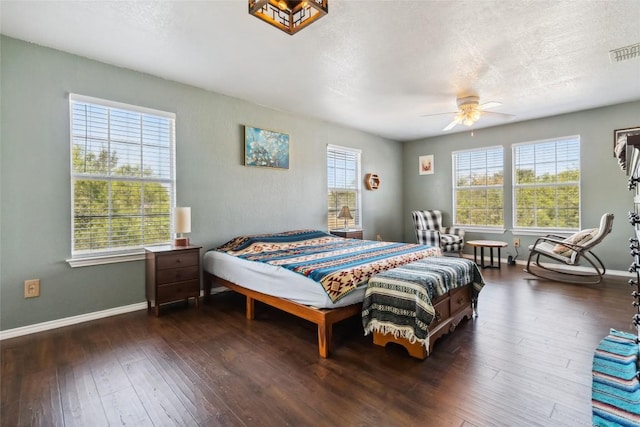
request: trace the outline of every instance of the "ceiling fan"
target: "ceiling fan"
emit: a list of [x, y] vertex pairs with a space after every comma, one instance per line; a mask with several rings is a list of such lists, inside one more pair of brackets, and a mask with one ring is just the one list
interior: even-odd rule
[[457, 98], [458, 111], [454, 112], [440, 113], [424, 115], [423, 117], [447, 114], [454, 114], [454, 120], [446, 126], [442, 131], [449, 131], [457, 125], [462, 124], [466, 126], [471, 126], [480, 119], [481, 115], [490, 115], [501, 116], [507, 118], [511, 118], [515, 115], [488, 111], [486, 110], [503, 105], [499, 102], [492, 101], [482, 104], [479, 103], [479, 96], [466, 96], [464, 97]]

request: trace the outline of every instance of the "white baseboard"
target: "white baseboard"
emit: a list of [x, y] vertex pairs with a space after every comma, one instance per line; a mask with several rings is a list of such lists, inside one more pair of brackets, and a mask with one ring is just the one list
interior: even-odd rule
[[[591, 272], [594, 270], [588, 267], [582, 266], [571, 266], [559, 264], [541, 263], [543, 266], [552, 265], [556, 268], [561, 270], [565, 270], [571, 272], [575, 272], [586, 273]], [[627, 271], [617, 270], [613, 270], [607, 269], [605, 276], [609, 276], [631, 278], [635, 278], [636, 275]], [[524, 259], [522, 260], [516, 260], [516, 264], [526, 266], [527, 261]], [[463, 254], [463, 257], [472, 260], [474, 259], [473, 255], [469, 254]], [[507, 265], [507, 258], [501, 258], [500, 261], [502, 264]], [[489, 265], [490, 258], [485, 255], [485, 265]], [[494, 258], [494, 262], [497, 262], [497, 258]]]
[[147, 302], [133, 304], [109, 309], [70, 317], [49, 321], [8, 330], [0, 331], [0, 341], [2, 340], [30, 334], [49, 330], [94, 320], [131, 312], [140, 310], [147, 309]]
[[[146, 302], [138, 303], [90, 313], [40, 323], [12, 329], [0, 331], [0, 341], [2, 340], [30, 334], [49, 330], [71, 325], [108, 317], [140, 310], [148, 308]], [[211, 290], [211, 295], [229, 291], [229, 289], [224, 287], [216, 287]], [[200, 293], [202, 297], [205, 293], [201, 291]]]

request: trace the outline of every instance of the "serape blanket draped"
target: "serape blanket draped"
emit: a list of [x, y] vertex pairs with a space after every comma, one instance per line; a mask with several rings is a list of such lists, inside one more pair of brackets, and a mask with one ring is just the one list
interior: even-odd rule
[[592, 388], [592, 420], [594, 426], [640, 426], [640, 383], [639, 378], [640, 348], [636, 336], [631, 334], [611, 329], [609, 335], [601, 341], [596, 350], [593, 357]]
[[419, 260], [376, 275], [369, 280], [363, 304], [362, 317], [365, 335], [375, 331], [384, 334], [389, 333], [406, 339], [411, 343], [418, 342], [428, 349], [429, 327], [434, 318], [435, 310], [432, 301], [454, 288], [472, 284], [472, 298], [475, 302], [484, 284], [484, 280], [476, 264], [468, 259], [436, 256]]
[[242, 236], [236, 238], [215, 249], [246, 260], [261, 262], [285, 268], [309, 278], [321, 284], [332, 302], [336, 302], [362, 284], [366, 283], [372, 275], [427, 257], [441, 255], [441, 248], [422, 245], [391, 242], [383, 242], [341, 238], [316, 230], [297, 230], [282, 233]]

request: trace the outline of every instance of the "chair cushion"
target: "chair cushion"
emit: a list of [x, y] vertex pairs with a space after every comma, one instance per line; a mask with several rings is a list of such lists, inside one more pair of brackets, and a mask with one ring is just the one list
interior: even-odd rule
[[442, 246], [463, 243], [463, 238], [460, 236], [452, 234], [441, 234], [441, 244]]
[[416, 230], [416, 236], [418, 244], [434, 246], [439, 246], [440, 244], [438, 240], [440, 233], [436, 231], [428, 230]]
[[[541, 253], [553, 259], [560, 261], [569, 265], [573, 265], [574, 260], [575, 262], [575, 257], [571, 256], [576, 252], [570, 250], [561, 254], [554, 252], [555, 245], [545, 242], [541, 242], [535, 245], [536, 251], [531, 253]], [[530, 245], [528, 250], [533, 251], [534, 245]]]
[[[565, 242], [577, 245], [582, 245], [595, 237], [599, 230], [596, 228], [588, 229], [582, 230], [570, 236], [562, 241]], [[564, 256], [570, 256], [572, 249], [568, 247], [561, 244], [556, 244], [553, 249], [554, 253]]]

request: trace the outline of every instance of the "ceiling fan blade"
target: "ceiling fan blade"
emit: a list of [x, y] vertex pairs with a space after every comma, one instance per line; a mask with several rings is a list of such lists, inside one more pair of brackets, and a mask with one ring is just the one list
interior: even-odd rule
[[452, 122], [448, 124], [444, 129], [443, 127], [443, 131], [447, 131], [450, 130], [458, 124], [458, 122], [457, 120], [453, 120]]
[[482, 115], [495, 116], [500, 116], [506, 118], [510, 118], [508, 119], [515, 117], [515, 115], [511, 114], [497, 112], [487, 111], [482, 111], [481, 113]]
[[429, 117], [434, 116], [447, 115], [456, 114], [456, 112], [443, 112], [441, 113], [428, 114], [422, 115], [419, 117]]
[[502, 105], [502, 103], [494, 101], [489, 101], [491, 102], [484, 103], [479, 106], [482, 109], [489, 109], [497, 107]]

